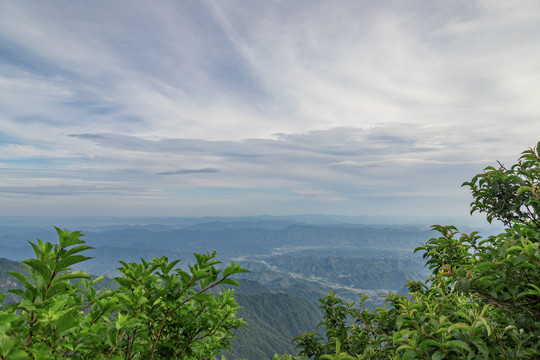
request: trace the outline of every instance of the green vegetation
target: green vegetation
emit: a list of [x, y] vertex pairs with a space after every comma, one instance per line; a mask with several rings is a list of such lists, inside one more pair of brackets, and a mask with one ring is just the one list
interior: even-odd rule
[[[424, 282], [408, 282], [409, 297], [391, 293], [386, 296], [384, 306], [371, 311], [361, 303], [358, 307], [336, 298], [333, 294], [320, 300], [325, 314], [322, 323], [325, 327], [327, 340], [323, 340], [316, 331], [294, 338], [302, 356], [317, 359], [534, 359], [539, 358], [540, 318], [540, 253], [538, 245], [540, 237], [540, 142], [535, 148], [523, 152], [518, 162], [509, 169], [489, 167], [464, 185], [470, 187], [474, 200], [471, 205], [472, 211], [485, 212], [489, 221], [496, 219], [501, 221], [507, 226], [503, 233], [483, 239], [476, 233], [462, 234], [453, 226], [432, 226], [441, 236], [433, 238], [415, 250], [421, 252], [433, 274]], [[293, 359], [288, 355], [283, 355], [281, 359]]]
[[276, 352], [294, 352], [294, 347], [291, 343], [292, 338], [313, 328], [319, 323], [322, 313], [315, 303], [310, 303], [298, 297], [283, 293], [274, 293], [270, 292], [248, 295], [242, 294], [245, 283], [241, 281], [241, 287], [235, 290], [235, 296], [238, 303], [241, 307], [238, 313], [249, 325], [242, 329], [235, 330], [235, 334], [238, 338], [231, 342], [231, 351], [223, 353], [227, 359], [245, 359], [256, 360], [271, 359]]
[[[313, 295], [313, 301], [308, 301], [303, 298], [265, 287], [257, 282], [245, 279], [247, 280], [239, 280], [240, 286], [220, 285], [210, 290], [216, 294], [225, 289], [234, 289], [234, 296], [239, 308], [235, 315], [250, 324], [244, 328], [234, 329], [236, 339], [232, 340], [230, 350], [221, 352], [227, 359], [271, 359], [276, 352], [294, 352], [294, 347], [291, 343], [290, 339], [315, 327], [319, 323], [322, 312], [316, 305], [317, 299], [324, 296], [327, 292], [322, 289], [318, 291], [318, 296]], [[4, 271], [15, 271], [29, 274], [23, 267], [23, 263], [0, 258], [0, 292], [6, 292], [10, 289], [22, 288], [22, 284]], [[97, 290], [114, 289], [120, 287], [117, 282], [109, 278], [105, 278], [94, 285]], [[20, 301], [15, 294], [8, 293], [2, 304], [6, 305]], [[305, 288], [301, 288], [302, 294], [309, 291]]]
[[36, 257], [23, 261], [27, 274], [19, 272], [7, 272], [23, 284], [23, 289], [10, 289], [9, 292], [20, 296], [20, 301], [4, 307], [0, 313], [0, 359], [195, 359], [211, 358], [230, 346], [230, 340], [234, 338], [233, 330], [241, 327], [246, 323], [235, 316], [238, 308], [231, 289], [214, 295], [210, 290], [220, 284], [238, 285], [237, 281], [229, 277], [234, 274], [248, 271], [233, 263], [221, 270], [217, 268], [219, 261], [215, 260], [215, 254], [195, 254], [196, 264], [189, 267], [189, 273], [175, 267], [180, 260], [170, 262], [164, 257], [138, 263], [123, 263], [119, 270], [123, 276], [114, 279], [120, 286], [114, 290], [99, 291], [94, 287], [103, 277], [92, 280], [86, 272], [70, 270], [70, 266], [89, 259], [80, 253], [91, 248], [81, 238], [81, 233], [57, 229], [59, 240], [57, 245], [38, 240], [37, 244], [31, 243]]

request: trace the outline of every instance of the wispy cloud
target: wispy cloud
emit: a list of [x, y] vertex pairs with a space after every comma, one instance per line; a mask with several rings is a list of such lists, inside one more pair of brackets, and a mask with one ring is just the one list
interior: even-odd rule
[[219, 169], [211, 168], [203, 168], [199, 169], [180, 169], [175, 171], [165, 172], [158, 173], [158, 175], [182, 175], [196, 173], [215, 173], [220, 171]]
[[142, 190], [141, 188], [131, 187], [118, 187], [96, 186], [82, 186], [63, 184], [59, 184], [57, 185], [33, 186], [4, 186], [0, 187], [0, 193], [7, 194], [40, 195], [38, 196], [57, 197], [91, 195], [102, 194], [115, 195], [119, 195], [120, 193], [129, 194], [133, 192]]
[[[100, 3], [64, 2], [57, 4], [21, 1], [0, 3], [0, 187], [6, 211], [68, 211], [88, 202], [87, 212], [185, 214], [192, 212], [239, 213], [322, 212], [359, 213], [466, 211], [466, 193], [458, 185], [496, 159], [510, 164], [524, 148], [538, 142], [540, 109], [537, 98], [540, 87], [540, 44], [535, 34], [540, 33], [540, 3], [533, 0], [510, 2], [476, 1], [351, 1], [244, 2], [240, 0], [188, 2], [139, 0]], [[446, 208], [436, 204], [450, 202]]]

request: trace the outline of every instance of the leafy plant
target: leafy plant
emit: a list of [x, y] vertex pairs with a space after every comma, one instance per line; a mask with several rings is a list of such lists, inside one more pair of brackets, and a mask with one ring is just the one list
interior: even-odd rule
[[477, 211], [486, 213], [489, 223], [494, 219], [498, 219], [508, 226], [518, 223], [523, 223], [536, 228], [540, 228], [540, 145], [540, 141], [535, 148], [531, 148], [523, 152], [517, 163], [513, 165], [508, 169], [503, 165], [499, 163], [499, 169], [491, 166], [485, 168], [483, 173], [476, 175], [470, 182], [466, 182], [461, 186], [469, 186], [474, 199], [471, 205], [471, 213]]
[[234, 316], [238, 308], [231, 290], [215, 294], [208, 291], [220, 284], [239, 285], [230, 275], [248, 271], [233, 263], [221, 270], [216, 267], [220, 262], [215, 259], [216, 254], [195, 254], [196, 264], [189, 266], [189, 273], [176, 267], [180, 260], [169, 262], [166, 257], [142, 260], [140, 264], [121, 262], [120, 272], [123, 276], [114, 279], [119, 285], [118, 289], [99, 292], [93, 286], [104, 277], [91, 280], [88, 274], [80, 271], [74, 271], [69, 267], [90, 258], [79, 253], [92, 248], [81, 239], [81, 232], [70, 232], [56, 228], [59, 239], [58, 245], [38, 240], [37, 244], [31, 243], [35, 253], [35, 258], [23, 261], [29, 276], [15, 272], [8, 272], [24, 285], [24, 289], [13, 289], [9, 291], [21, 297], [19, 302], [5, 307], [0, 311], [0, 359], [196, 359], [211, 358], [230, 346], [230, 340], [234, 338], [233, 330], [244, 326], [246, 322]]
[[359, 308], [335, 298], [333, 293], [320, 301], [325, 312], [322, 324], [326, 329], [326, 341], [315, 331], [293, 339], [304, 358], [325, 359], [535, 359], [540, 356], [540, 252], [538, 246], [540, 235], [540, 141], [536, 148], [527, 150], [510, 169], [489, 167], [464, 185], [470, 187], [473, 195], [472, 211], [486, 212], [488, 221], [500, 220], [507, 226], [503, 233], [483, 240], [477, 233], [461, 234], [456, 227], [435, 225], [431, 228], [441, 234], [418, 247], [433, 274], [424, 282], [408, 282], [409, 296], [402, 296], [392, 293], [387, 296], [383, 307], [370, 311], [362, 303]]

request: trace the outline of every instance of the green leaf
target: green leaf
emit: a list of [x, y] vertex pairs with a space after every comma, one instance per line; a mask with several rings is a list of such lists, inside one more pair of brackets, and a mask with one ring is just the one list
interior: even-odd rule
[[71, 256], [75, 254], [83, 251], [88, 250], [94, 249], [95, 248], [86, 244], [84, 245], [77, 246], [66, 251], [65, 252], [63, 255], [64, 257], [69, 256]]
[[[116, 344], [116, 333], [115, 329], [111, 328], [105, 333], [105, 338], [106, 342], [109, 346], [114, 347]], [[121, 325], [117, 322], [116, 324], [116, 328], [119, 329], [120, 329]]]
[[471, 350], [467, 343], [461, 340], [452, 340], [445, 343], [445, 346], [450, 347], [456, 347], [462, 350], [470, 351]]
[[225, 277], [229, 276], [230, 275], [234, 272], [234, 264], [231, 262], [230, 266], [229, 266], [223, 270], [222, 276]]
[[79, 239], [79, 238], [84, 235], [82, 233], [78, 231], [70, 232], [66, 230], [61, 230], [60, 228], [56, 227], [54, 228], [57, 232], [59, 240], [59, 243], [60, 247], [65, 248], [75, 245], [82, 244], [86, 243], [84, 241]]
[[56, 278], [57, 281], [63, 281], [71, 279], [91, 279], [90, 275], [83, 271], [70, 271], [72, 272], [62, 273], [57, 275]]
[[16, 314], [12, 314], [1, 312], [0, 313], [0, 325], [3, 325], [11, 322], [20, 318], [20, 316]]
[[13, 337], [2, 334], [0, 334], [0, 355], [2, 355], [2, 357], [6, 357], [14, 346], [16, 345], [15, 341], [17, 340], [13, 338]]
[[540, 291], [532, 289], [530, 289], [520, 293], [517, 297], [517, 299], [522, 298], [522, 297], [530, 295], [531, 296], [535, 296], [539, 297], [540, 295]]
[[471, 315], [469, 315], [464, 312], [460, 310], [455, 312], [455, 315], [457, 315], [462, 318], [466, 319], [468, 322], [472, 322], [472, 320], [470, 316]]
[[517, 191], [516, 196], [520, 196], [521, 195], [525, 192], [531, 192], [532, 190], [530, 186], [521, 186]]
[[445, 355], [442, 351], [438, 350], [433, 353], [431, 360], [440, 360], [444, 358], [445, 356]]
[[461, 329], [469, 332], [471, 331], [471, 327], [469, 325], [462, 323], [457, 323], [452, 325], [448, 328], [448, 332], [451, 332], [455, 330]]
[[41, 275], [42, 279], [47, 281], [51, 278], [52, 272], [45, 263], [39, 260], [31, 258], [31, 259], [24, 260], [23, 263], [27, 264], [29, 266], [34, 270], [40, 275]]
[[402, 345], [398, 347], [397, 349], [398, 353], [400, 351], [409, 350], [407, 349], [411, 349], [413, 348], [409, 345]]
[[24, 351], [19, 349], [9, 353], [7, 359], [12, 360], [24, 360], [31, 359], [30, 356]]
[[56, 282], [58, 283], [54, 283], [47, 291], [47, 295], [48, 297], [52, 297], [58, 294], [64, 293], [70, 288], [69, 284], [62, 282]]
[[200, 283], [201, 288], [205, 289], [207, 287], [213, 282], [213, 279], [211, 277], [207, 277], [207, 278], [202, 279]]
[[12, 276], [18, 280], [23, 283], [26, 288], [31, 288], [33, 287], [28, 280], [26, 276], [21, 273], [10, 271], [4, 271], [8, 274]]
[[70, 333], [73, 328], [77, 327], [78, 323], [77, 319], [71, 314], [67, 314], [66, 316], [62, 316], [57, 323], [57, 329], [59, 336], [63, 336], [68, 334], [69, 333]]
[[439, 342], [435, 340], [431, 339], [425, 339], [427, 340], [423, 340], [419, 345], [420, 347], [428, 349], [426, 348], [429, 346], [434, 346], [440, 348], [442, 348], [442, 344]]
[[106, 275], [102, 275], [98, 277], [89, 282], [89, 285], [92, 286], [106, 278]]
[[72, 256], [62, 258], [57, 264], [57, 271], [61, 271], [68, 270], [71, 265], [82, 262], [93, 258], [81, 255], [70, 255]]
[[516, 246], [518, 245], [514, 246], [513, 246], [506, 250], [507, 254], [514, 252], [524, 251], [522, 250], [524, 249], [520, 246]]
[[225, 278], [219, 283], [224, 284], [225, 284], [237, 286], [240, 286], [239, 282], [237, 280], [229, 278]]
[[480, 338], [473, 338], [471, 341], [478, 349], [486, 359], [489, 355], [489, 351], [488, 347], [485, 342], [484, 339]]
[[405, 351], [402, 356], [401, 359], [408, 360], [412, 360], [417, 358], [417, 353], [416, 351], [412, 349], [409, 349]]

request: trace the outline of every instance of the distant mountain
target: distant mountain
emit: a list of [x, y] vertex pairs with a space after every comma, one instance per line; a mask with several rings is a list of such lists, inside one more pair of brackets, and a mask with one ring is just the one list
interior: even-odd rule
[[191, 225], [185, 229], [189, 230], [212, 231], [221, 230], [255, 229], [269, 229], [278, 230], [286, 228], [293, 225], [296, 225], [297, 223], [291, 220], [260, 220], [258, 221], [234, 221], [224, 222], [220, 221], [197, 223], [199, 224]]
[[339, 225], [301, 225], [297, 224], [281, 228], [272, 228], [248, 227], [244, 224], [231, 224], [227, 225], [212, 223], [209, 228], [193, 228], [152, 231], [138, 228], [130, 228], [102, 231], [86, 231], [86, 241], [91, 245], [99, 248], [105, 246], [123, 248], [159, 249], [183, 252], [203, 252], [217, 250], [219, 254], [232, 255], [268, 254], [275, 250], [287, 250], [317, 248], [360, 248], [385, 249], [389, 251], [404, 250], [411, 250], [421, 242], [429, 238], [430, 230], [409, 226], [383, 227]]
[[[107, 225], [84, 228], [73, 228], [69, 230], [81, 230], [85, 235], [85, 240], [97, 249], [88, 252], [97, 259], [84, 263], [81, 269], [91, 273], [115, 274], [119, 260], [136, 261], [140, 258], [150, 258], [154, 256], [167, 256], [171, 258], [190, 259], [193, 252], [205, 253], [217, 250], [219, 260], [226, 261], [232, 259], [236, 261], [253, 260], [257, 258], [287, 254], [295, 257], [304, 256], [322, 257], [326, 256], [356, 258], [402, 258], [412, 256], [412, 249], [430, 238], [430, 232], [427, 228], [399, 225], [394, 226], [382, 225], [337, 224], [317, 225], [294, 222], [290, 220], [256, 220], [248, 221], [240, 219], [236, 221], [215, 221], [173, 225], [162, 224], [134, 225]], [[52, 225], [46, 229], [38, 227], [20, 228], [14, 225], [0, 226], [0, 252], [4, 257], [16, 260], [22, 260], [33, 255], [28, 242], [39, 238], [45, 241], [56, 242], [56, 233]]]
[[[166, 256], [170, 259], [183, 259], [179, 265], [184, 268], [193, 261], [193, 252], [205, 253], [217, 250], [217, 258], [225, 263], [232, 259], [253, 271], [244, 278], [255, 280], [272, 289], [288, 288], [297, 284], [312, 285], [327, 292], [334, 291], [344, 299], [358, 301], [361, 292], [375, 298], [383, 291], [400, 289], [407, 279], [423, 278], [425, 271], [419, 254], [413, 255], [413, 249], [433, 236], [427, 228], [409, 225], [366, 225], [349, 223], [319, 224], [299, 223], [306, 217], [246, 217], [242, 218], [217, 218], [183, 219], [180, 223], [150, 224], [115, 224], [93, 225], [89, 230], [81, 229], [85, 235], [84, 239], [95, 248], [86, 253], [95, 258], [78, 265], [77, 269], [96, 274], [117, 275], [118, 261], [138, 262], [142, 258]], [[56, 233], [52, 225], [41, 232], [39, 227], [20, 228], [14, 225], [0, 226], [0, 252], [5, 257], [20, 260], [33, 256], [32, 249], [28, 244], [28, 240], [34, 241], [38, 237], [45, 241], [56, 242]], [[329, 217], [315, 217], [321, 220]]]
[[261, 215], [228, 217], [224, 216], [189, 217], [163, 217], [149, 216], [145, 217], [107, 216], [74, 216], [70, 217], [50, 216], [0, 216], [0, 228], [6, 226], [26, 228], [35, 227], [49, 227], [53, 225], [64, 227], [83, 229], [97, 228], [105, 226], [122, 226], [126, 224], [133, 226], [147, 226], [158, 225], [179, 228], [188, 227], [196, 224], [216, 222], [238, 222], [281, 221], [315, 225], [344, 224], [344, 223], [370, 225], [387, 225], [416, 224], [424, 227], [433, 224], [453, 224], [459, 226], [472, 226], [476, 227], [485, 225], [484, 217], [462, 217], [458, 218], [403, 216], [373, 215], [362, 215], [358, 216], [338, 215], [306, 214], [299, 215]]

